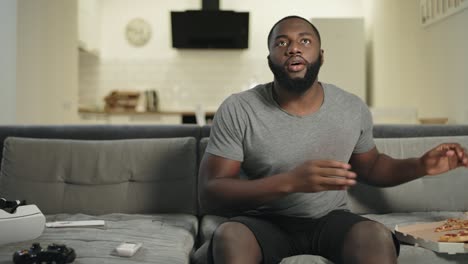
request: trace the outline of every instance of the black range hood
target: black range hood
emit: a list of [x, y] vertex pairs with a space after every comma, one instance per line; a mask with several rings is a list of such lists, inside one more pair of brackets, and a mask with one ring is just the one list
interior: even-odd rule
[[171, 11], [172, 41], [172, 47], [182, 49], [244, 49], [248, 48], [249, 21], [249, 12], [244, 12], [224, 11], [219, 9], [219, 0], [202, 0], [202, 10], [189, 10], [181, 12]]

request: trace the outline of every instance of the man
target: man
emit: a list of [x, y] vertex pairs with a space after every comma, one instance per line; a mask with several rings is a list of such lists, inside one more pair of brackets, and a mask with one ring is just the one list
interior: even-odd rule
[[296, 16], [282, 18], [273, 26], [268, 37], [268, 63], [274, 75], [274, 81], [228, 97], [217, 112], [211, 132], [210, 141], [200, 167], [201, 195], [201, 205], [212, 212], [236, 212], [236, 216], [220, 225], [215, 232], [210, 245], [210, 253], [215, 263], [279, 263], [283, 257], [301, 254], [321, 255], [337, 263], [396, 263], [399, 245], [391, 231], [381, 224], [351, 213], [346, 209], [346, 190], [358, 181], [378, 186], [393, 186], [427, 175], [439, 174], [461, 166], [468, 167], [466, 152], [460, 145], [451, 143], [441, 144], [418, 158], [398, 160], [379, 153], [375, 146], [372, 135], [372, 120], [368, 108], [359, 98], [332, 85], [318, 82], [317, 75], [324, 60], [319, 32], [308, 20]]

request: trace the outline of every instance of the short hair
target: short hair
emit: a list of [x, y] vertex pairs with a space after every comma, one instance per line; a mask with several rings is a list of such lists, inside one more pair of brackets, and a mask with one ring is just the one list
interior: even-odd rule
[[317, 36], [319, 41], [319, 43], [321, 43], [321, 39], [320, 34], [317, 28], [308, 20], [302, 17], [294, 15], [290, 15], [292, 16], [287, 16], [281, 19], [274, 24], [270, 31], [268, 35], [267, 42], [268, 49], [270, 49], [270, 42], [272, 35], [273, 31], [278, 24], [286, 20], [295, 18], [298, 19], [302, 20], [308, 23], [311, 27]]

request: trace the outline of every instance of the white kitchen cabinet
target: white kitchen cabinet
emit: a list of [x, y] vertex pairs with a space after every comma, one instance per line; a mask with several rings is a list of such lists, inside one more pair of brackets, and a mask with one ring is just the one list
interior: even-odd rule
[[78, 0], [78, 41], [79, 39], [78, 47], [82, 50], [90, 53], [95, 55], [99, 55], [100, 37], [100, 12], [99, 1], [93, 0]]

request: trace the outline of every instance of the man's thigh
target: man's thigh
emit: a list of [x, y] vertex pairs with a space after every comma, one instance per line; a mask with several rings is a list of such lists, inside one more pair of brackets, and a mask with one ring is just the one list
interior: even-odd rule
[[294, 234], [294, 238], [300, 249], [299, 254], [308, 254], [319, 255], [338, 263], [341, 262], [343, 249], [346, 236], [354, 225], [360, 222], [367, 221], [372, 221], [368, 219], [345, 210], [336, 210], [318, 219], [306, 221], [301, 225], [291, 225], [289, 231]]
[[[343, 250], [346, 238], [346, 237], [354, 226], [358, 223], [363, 222], [372, 222], [374, 221], [364, 217], [344, 210], [336, 210], [318, 219], [309, 222], [305, 221], [303, 224], [293, 225], [289, 225], [288, 229], [290, 233], [292, 233], [296, 243], [301, 250], [298, 254], [310, 254], [322, 256], [336, 263], [341, 263], [343, 258]], [[399, 243], [394, 234], [392, 234], [397, 254], [399, 253]], [[388, 233], [392, 233], [389, 229]]]
[[355, 224], [364, 221], [371, 221], [371, 220], [344, 210], [336, 210], [318, 219], [314, 219], [279, 216], [239, 216], [227, 220], [241, 223], [248, 227], [254, 235], [262, 251], [263, 263], [278, 263], [284, 258], [295, 255], [306, 254], [320, 255], [335, 262], [339, 263], [342, 257], [342, 253], [345, 237]]
[[337, 210], [317, 219], [304, 218], [280, 216], [242, 216], [231, 218], [229, 221], [239, 222], [247, 226], [252, 232], [257, 240], [262, 251], [263, 263], [278, 263], [284, 258], [295, 255], [308, 254], [319, 255], [338, 262], [341, 258], [345, 237], [354, 224], [364, 221], [371, 221], [368, 219], [344, 210]]
[[295, 242], [290, 233], [285, 230], [276, 222], [274, 218], [265, 216], [260, 217], [254, 216], [237, 216], [239, 217], [234, 217], [228, 220], [229, 221], [237, 222], [245, 225], [252, 231], [260, 247], [262, 254], [263, 263], [267, 264], [272, 263], [279, 263], [283, 258], [294, 255], [297, 251], [295, 248]]

